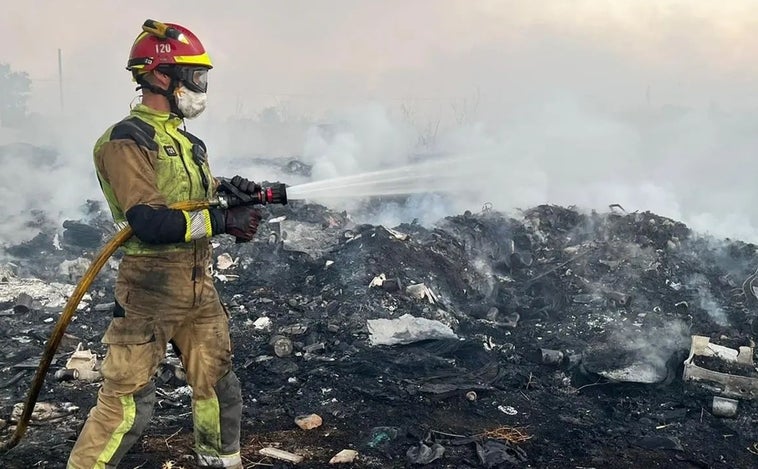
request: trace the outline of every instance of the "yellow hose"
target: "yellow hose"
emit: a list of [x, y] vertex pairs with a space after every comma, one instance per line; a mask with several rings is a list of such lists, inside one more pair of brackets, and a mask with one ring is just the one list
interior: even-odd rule
[[[79, 303], [101, 269], [116, 250], [134, 234], [131, 227], [127, 226], [116, 234], [101, 250], [90, 265], [68, 300], [60, 317], [47, 342], [45, 351], [42, 356], [29, 390], [23, 411], [11, 439], [0, 446], [0, 451], [4, 452], [16, 446], [25, 433], [46, 375], [56, 351]], [[207, 201], [186, 201], [171, 205], [170, 208], [190, 211], [208, 208], [212, 204]]]

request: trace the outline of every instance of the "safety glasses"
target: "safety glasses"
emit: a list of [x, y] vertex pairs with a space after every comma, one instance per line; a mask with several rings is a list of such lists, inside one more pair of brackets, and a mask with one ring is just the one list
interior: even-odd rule
[[176, 68], [176, 77], [183, 82], [188, 89], [195, 92], [203, 93], [207, 92], [208, 82], [208, 69], [204, 67], [194, 67], [180, 66]]

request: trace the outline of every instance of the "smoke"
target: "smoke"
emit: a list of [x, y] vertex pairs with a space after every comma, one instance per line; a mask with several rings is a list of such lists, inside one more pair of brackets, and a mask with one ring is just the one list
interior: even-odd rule
[[721, 326], [729, 326], [729, 322], [725, 312], [718, 301], [713, 295], [710, 289], [710, 283], [704, 275], [700, 274], [694, 274], [685, 279], [684, 283], [687, 288], [695, 291], [697, 295], [698, 306], [705, 311], [713, 321]]
[[676, 320], [659, 324], [654, 327], [641, 330], [634, 330], [628, 327], [615, 330], [610, 335], [607, 343], [613, 347], [625, 350], [636, 360], [650, 365], [659, 370], [665, 370], [667, 362], [675, 352], [689, 348], [691, 339], [689, 327], [681, 321]]
[[[617, 202], [628, 211], [649, 210], [684, 222], [698, 231], [757, 242], [758, 211], [752, 196], [758, 97], [754, 92], [758, 69], [751, 55], [755, 42], [751, 20], [758, 12], [758, 5], [666, 0], [547, 2], [426, 0], [377, 4], [329, 0], [317, 4], [283, 1], [274, 6], [231, 0], [222, 8], [195, 0], [185, 1], [179, 15], [175, 7], [138, 0], [128, 12], [116, 4], [83, 0], [80, 19], [88, 24], [87, 31], [67, 27], [68, 6], [34, 0], [9, 7], [0, 22], [0, 38], [26, 46], [5, 50], [0, 60], [32, 74], [32, 120], [22, 134], [1, 136], [4, 143], [19, 141], [52, 148], [58, 154], [55, 165], [39, 168], [19, 155], [3, 160], [0, 242], [9, 243], [32, 236], [33, 209], [44, 210], [53, 219], [75, 214], [86, 198], [101, 199], [90, 155], [95, 140], [106, 127], [125, 115], [134, 93], [124, 62], [148, 5], [156, 19], [186, 24], [202, 38], [213, 59], [208, 111], [187, 127], [208, 143], [214, 173], [297, 183], [309, 180], [251, 160], [258, 156], [297, 157], [313, 164], [312, 180], [391, 168], [429, 158], [460, 157], [472, 158], [475, 171], [439, 175], [454, 180], [449, 192], [392, 199], [384, 204], [351, 198], [322, 200], [333, 207], [356, 211], [359, 220], [390, 224], [415, 220], [428, 225], [443, 215], [480, 210], [486, 203], [503, 212], [547, 202], [603, 210]], [[62, 48], [65, 108], [61, 110], [55, 48]]]
[[[365, 222], [397, 223], [415, 220], [425, 224], [433, 223], [437, 217], [469, 210], [479, 211], [486, 203], [506, 212], [545, 203], [568, 205], [605, 211], [610, 204], [619, 204], [628, 211], [647, 210], [685, 222], [696, 231], [721, 237], [730, 236], [751, 241], [758, 240], [754, 224], [758, 213], [730, 182], [744, 177], [737, 167], [726, 165], [712, 166], [720, 155], [712, 148], [720, 138], [731, 142], [735, 130], [719, 119], [689, 114], [659, 122], [631, 122], [611, 113], [582, 106], [578, 100], [554, 100], [552, 107], [523, 114], [518, 122], [503, 124], [478, 122], [439, 129], [432, 143], [422, 137], [424, 129], [409, 130], [405, 117], [389, 108], [373, 104], [360, 112], [354, 109], [341, 116], [336, 127], [313, 126], [306, 135], [303, 158], [314, 165], [314, 180], [351, 175], [410, 164], [422, 158], [467, 158], [465, 162], [438, 176], [451, 181], [446, 192], [411, 196], [401, 203], [394, 201], [371, 211]], [[340, 209], [356, 210], [363, 205], [354, 198], [338, 199], [313, 199]], [[670, 146], [674, 140], [678, 145], [675, 151]], [[708, 189], [693, 191], [694, 186]]]
[[[63, 219], [82, 217], [86, 199], [100, 199], [100, 190], [94, 174], [91, 145], [87, 148], [84, 144], [67, 137], [78, 133], [74, 126], [57, 120], [40, 118], [21, 128], [13, 137], [0, 142], [0, 163], [5, 168], [0, 173], [0, 197], [5, 202], [0, 205], [0, 217], [3, 221], [0, 227], [0, 245], [11, 245], [30, 240], [43, 229], [57, 229]], [[7, 143], [10, 141], [32, 141], [35, 144], [17, 143]]]
[[313, 164], [313, 179], [320, 180], [362, 172], [373, 171], [405, 165], [413, 152], [413, 130], [392, 119], [380, 104], [373, 104], [363, 108], [352, 109], [334, 116], [332, 125], [311, 128], [307, 134], [303, 152], [304, 160]]

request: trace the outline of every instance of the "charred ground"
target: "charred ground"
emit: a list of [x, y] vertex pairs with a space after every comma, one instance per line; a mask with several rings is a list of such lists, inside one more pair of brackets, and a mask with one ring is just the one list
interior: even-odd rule
[[[732, 240], [717, 240], [692, 233], [684, 224], [650, 213], [585, 213], [570, 207], [539, 206], [510, 217], [492, 210], [446, 218], [430, 229], [412, 223], [393, 228], [354, 224], [348, 215], [314, 205], [294, 203], [286, 207], [272, 207], [255, 243], [239, 245], [221, 237], [214, 254], [228, 253], [237, 264], [216, 272], [218, 289], [230, 312], [236, 371], [244, 387], [243, 454], [248, 468], [261, 461], [279, 468], [288, 465], [257, 455], [262, 446], [274, 445], [307, 457], [298, 467], [325, 467], [333, 454], [347, 447], [360, 452], [354, 467], [403, 467], [445, 451], [426, 467], [537, 467], [541, 468], [616, 467], [754, 467], [758, 462], [753, 446], [758, 440], [758, 405], [741, 400], [736, 418], [715, 417], [709, 409], [713, 393], [682, 380], [682, 361], [687, 357], [691, 334], [705, 335], [726, 346], [752, 345], [754, 314], [741, 282], [758, 267], [756, 246]], [[69, 401], [78, 407], [55, 420], [34, 423], [20, 445], [0, 457], [3, 467], [63, 467], [78, 429], [96, 398], [97, 383], [55, 380], [54, 375], [79, 342], [102, 356], [101, 336], [108, 322], [117, 257], [98, 277], [89, 299], [72, 324], [38, 401], [58, 404]], [[42, 233], [30, 242], [6, 248], [5, 283], [22, 283], [31, 279], [72, 284], [78, 281], [82, 267], [112, 232], [102, 207], [91, 202], [87, 216], [58, 228], [44, 223]], [[0, 304], [4, 348], [0, 356], [4, 379], [0, 384], [1, 417], [9, 421], [13, 404], [23, 401], [30, 379], [60, 309], [36, 297], [30, 309], [14, 308], [15, 298]], [[180, 372], [171, 356], [156, 378], [161, 391], [152, 425], [121, 467], [157, 467], [169, 460], [191, 468], [191, 415]], [[406, 314], [448, 325], [459, 339], [414, 337], [396, 345], [371, 345], [368, 320], [399, 318]], [[647, 384], [607, 379], [609, 373], [633, 364], [655, 377]], [[518, 444], [503, 444], [492, 431], [504, 427], [521, 429], [530, 439]], [[295, 416], [313, 412], [323, 416], [323, 427], [302, 431], [293, 424]], [[292, 355], [278, 357], [271, 342], [278, 335], [293, 345]], [[563, 352], [555, 364], [540, 363], [540, 348]], [[419, 298], [407, 292], [408, 285], [423, 283], [434, 295]]]

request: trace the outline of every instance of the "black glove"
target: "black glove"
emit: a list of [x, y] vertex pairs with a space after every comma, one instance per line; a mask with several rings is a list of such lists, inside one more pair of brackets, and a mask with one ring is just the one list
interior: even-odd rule
[[231, 180], [231, 184], [242, 192], [249, 195], [254, 195], [260, 191], [260, 186], [252, 181], [242, 177], [236, 174]]
[[235, 236], [237, 243], [251, 241], [258, 230], [259, 223], [262, 217], [258, 210], [252, 207], [246, 206], [239, 206], [227, 209], [212, 209], [212, 222], [214, 234], [225, 233]]

